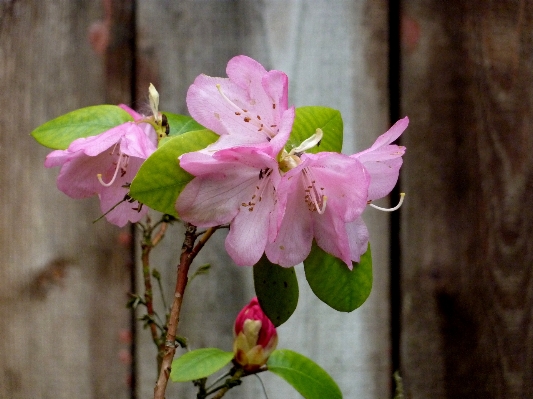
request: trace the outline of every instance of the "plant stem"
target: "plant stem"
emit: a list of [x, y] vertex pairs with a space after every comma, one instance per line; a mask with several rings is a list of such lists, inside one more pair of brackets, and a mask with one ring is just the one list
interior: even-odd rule
[[[151, 228], [149, 219], [147, 226], [143, 226], [143, 238], [141, 244], [142, 253], [141, 255], [144, 285], [145, 290], [144, 295], [145, 303], [147, 310], [147, 314], [150, 316], [151, 320], [155, 320], [155, 313], [153, 303], [153, 291], [151, 277], [150, 261], [149, 259], [151, 251], [162, 239], [166, 231], [168, 224], [163, 222], [156, 235], [152, 238], [153, 230], [159, 223], [152, 227]], [[159, 372], [164, 350], [164, 343], [160, 337], [155, 322], [151, 322], [149, 325], [153, 341], [157, 348], [157, 370]]]
[[207, 241], [219, 227], [213, 227], [208, 229], [195, 246], [196, 234], [196, 226], [187, 223], [186, 226], [185, 238], [183, 244], [178, 268], [177, 279], [174, 297], [168, 322], [167, 334], [164, 344], [164, 353], [160, 370], [159, 376], [154, 389], [154, 399], [164, 399], [166, 388], [170, 374], [172, 361], [176, 351], [176, 338], [177, 330], [183, 297], [188, 280], [188, 273], [191, 263]]
[[223, 397], [227, 391], [236, 385], [235, 382], [240, 383], [239, 381], [242, 376], [243, 376], [244, 372], [242, 369], [238, 369], [232, 377], [232, 378], [226, 381], [226, 383], [218, 392], [212, 399], [219, 399]]

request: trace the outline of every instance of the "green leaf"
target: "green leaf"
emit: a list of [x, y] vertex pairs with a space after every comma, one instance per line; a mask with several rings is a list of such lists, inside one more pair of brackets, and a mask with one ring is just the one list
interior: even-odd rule
[[297, 278], [293, 267], [287, 268], [271, 263], [264, 255], [261, 259], [253, 268], [253, 272], [255, 291], [262, 309], [272, 322], [277, 327], [287, 321], [297, 307], [299, 292]]
[[65, 114], [45, 123], [34, 130], [31, 134], [41, 145], [54, 149], [66, 149], [75, 139], [97, 135], [128, 121], [133, 121], [132, 116], [120, 107], [113, 105], [98, 105], [79, 109]]
[[226, 352], [216, 348], [203, 348], [186, 353], [172, 362], [170, 377], [175, 382], [181, 382], [195, 380], [206, 377], [218, 371], [231, 362], [234, 356], [233, 352]]
[[158, 148], [143, 164], [131, 184], [130, 191], [130, 196], [151, 208], [164, 213], [176, 216], [175, 203], [179, 195], [185, 186], [194, 177], [179, 166], [178, 157], [185, 153], [199, 150], [216, 141], [219, 136], [208, 130], [203, 130], [187, 132], [171, 138]]
[[343, 120], [339, 111], [331, 108], [315, 106], [296, 107], [296, 114], [291, 134], [287, 146], [287, 150], [297, 146], [314, 134], [317, 128], [321, 128], [324, 134], [321, 144], [305, 152], [315, 153], [320, 151], [341, 152], [343, 139]]
[[274, 373], [284, 379], [291, 385], [306, 399], [342, 399], [342, 394], [338, 386], [328, 373], [310, 359], [298, 353], [285, 349], [273, 351], [267, 362], [268, 370]]
[[168, 112], [162, 112], [167, 118], [170, 127], [170, 131], [169, 136], [171, 137], [175, 136], [191, 131], [201, 130], [205, 130], [205, 127], [204, 127], [198, 123], [192, 118], [188, 116], [170, 113]]
[[370, 246], [366, 252], [362, 255], [359, 263], [353, 263], [353, 270], [349, 270], [344, 262], [337, 258], [327, 253], [314, 243], [310, 254], [304, 262], [304, 266], [306, 278], [312, 290], [318, 298], [331, 307], [336, 310], [346, 312], [351, 312], [363, 304], [369, 296], [372, 286], [372, 262]]

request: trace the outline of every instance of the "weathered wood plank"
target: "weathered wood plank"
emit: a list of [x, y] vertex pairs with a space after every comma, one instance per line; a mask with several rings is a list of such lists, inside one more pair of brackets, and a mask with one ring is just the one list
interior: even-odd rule
[[[188, 87], [200, 72], [223, 77], [226, 63], [234, 55], [244, 53], [257, 59], [267, 67], [284, 70], [290, 78], [290, 102], [297, 105], [326, 105], [342, 110], [345, 122], [345, 148], [347, 152], [363, 149], [388, 128], [387, 89], [387, 2], [315, 1], [191, 1], [173, 2], [152, 0], [140, 2], [138, 11], [139, 53], [139, 89], [146, 90], [148, 80], [157, 83], [162, 99], [162, 109], [186, 112], [184, 99]], [[300, 266], [301, 295], [299, 306], [291, 320], [280, 328], [280, 346], [294, 349], [316, 360], [337, 379], [346, 397], [384, 398], [389, 395], [390, 365], [388, 287], [388, 232], [386, 215], [370, 212], [366, 216], [371, 228], [375, 268], [375, 281], [373, 295], [362, 308], [349, 315], [336, 313], [317, 300], [308, 288]], [[213, 269], [208, 276], [199, 277], [186, 292], [181, 334], [188, 335], [192, 347], [217, 346], [231, 351], [233, 317], [252, 295], [251, 270], [235, 267], [223, 253], [223, 233], [219, 232], [198, 264], [204, 261], [212, 262]], [[138, 397], [150, 397], [154, 383], [154, 352], [147, 331], [140, 338], [138, 349], [142, 362], [138, 366]], [[165, 240], [171, 242], [154, 261], [168, 280], [167, 293], [172, 292], [176, 262], [182, 235], [174, 233]], [[265, 376], [268, 394], [273, 397], [294, 398], [299, 396], [294, 390], [274, 377]], [[258, 382], [251, 378], [227, 397], [263, 397]], [[168, 397], [192, 397], [195, 391], [184, 384], [170, 384]]]
[[119, 362], [120, 349], [128, 351], [128, 343], [119, 343], [119, 331], [129, 328], [129, 314], [124, 308], [129, 279], [129, 269], [125, 250], [118, 242], [119, 230], [102, 223], [94, 225], [90, 222], [100, 214], [96, 200], [74, 201], [58, 191], [55, 185], [57, 170], [47, 170], [43, 167], [44, 157], [49, 151], [40, 146], [28, 135], [36, 126], [56, 116], [79, 107], [103, 102], [105, 94], [102, 62], [94, 53], [88, 41], [88, 25], [100, 17], [100, 3], [89, 1], [9, 1], [0, 3], [0, 132], [0, 175], [2, 211], [0, 245], [3, 260], [0, 274], [0, 397], [13, 398], [125, 398], [129, 396], [127, 381], [129, 366]]
[[524, 398], [533, 396], [533, 366], [532, 279], [533, 249], [531, 245], [533, 190], [531, 121], [533, 117], [531, 81], [533, 74], [531, 32], [533, 21], [532, 3], [507, 1], [443, 2], [426, 0], [405, 2], [402, 110], [411, 117], [412, 124], [403, 142], [408, 147], [403, 184], [409, 196], [403, 215], [403, 321], [402, 370], [411, 398]]

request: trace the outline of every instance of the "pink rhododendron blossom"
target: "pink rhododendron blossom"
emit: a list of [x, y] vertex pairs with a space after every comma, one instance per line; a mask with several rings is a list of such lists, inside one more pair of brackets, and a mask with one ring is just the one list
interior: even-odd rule
[[272, 322], [264, 313], [259, 304], [257, 298], [253, 298], [252, 301], [241, 310], [236, 319], [234, 327], [234, 336], [235, 336], [233, 348], [235, 356], [234, 358], [235, 362], [241, 365], [243, 369], [249, 372], [255, 371], [265, 365], [270, 355], [276, 348], [278, 340], [276, 329]]
[[278, 134], [282, 126], [290, 130], [293, 120], [282, 122], [283, 120], [292, 117], [288, 113], [288, 78], [283, 72], [275, 70], [268, 71], [258, 62], [244, 55], [233, 57], [229, 62], [226, 70], [228, 78], [211, 77], [206, 75], [199, 75], [189, 89], [187, 95], [187, 104], [190, 115], [198, 122], [221, 136], [219, 140], [207, 148], [205, 152], [212, 152], [220, 149], [246, 145], [255, 145], [269, 141]]
[[[300, 154], [296, 160], [297, 165], [284, 174], [278, 187], [280, 227], [275, 240], [266, 247], [266, 254], [271, 262], [288, 267], [293, 266], [305, 260], [309, 254], [314, 238], [319, 247], [344, 261], [351, 269], [352, 261], [359, 261], [361, 242], [365, 237], [359, 237], [361, 232], [348, 231], [347, 223], [358, 221], [367, 204], [369, 177], [363, 166], [358, 160], [339, 153], [321, 152], [316, 154]], [[349, 238], [359, 238], [355, 242]]]
[[[98, 135], [74, 140], [66, 150], [56, 150], [48, 155], [45, 162], [46, 167], [62, 166], [57, 181], [58, 188], [70, 197], [78, 199], [98, 195], [102, 212], [107, 212], [124, 199], [128, 191], [127, 185], [132, 181], [144, 160], [157, 149], [157, 134], [149, 123], [127, 122]], [[128, 222], [137, 222], [147, 213], [147, 207], [139, 208], [140, 204], [135, 204], [125, 201], [106, 214], [107, 221], [122, 227]], [[121, 105], [137, 122], [143, 117], [126, 106]]]
[[368, 172], [370, 176], [370, 183], [368, 195], [368, 200], [373, 200], [381, 198], [388, 195], [397, 182], [400, 168], [402, 164], [402, 156], [405, 152], [405, 147], [389, 144], [400, 136], [407, 127], [409, 122], [409, 118], [405, 117], [396, 122], [387, 132], [380, 136], [370, 148], [350, 156], [359, 160]]
[[[243, 146], [220, 150], [211, 155], [200, 152], [186, 153], [180, 159], [180, 166], [196, 177], [187, 185], [178, 198], [176, 208], [181, 218], [199, 227], [207, 227], [231, 223], [231, 227], [225, 242], [227, 252], [237, 264], [251, 266], [258, 262], [268, 242], [273, 240], [277, 232], [277, 198], [276, 189], [281, 178], [277, 157], [288, 137], [290, 125], [283, 135], [277, 135], [269, 142], [256, 146]], [[292, 123], [292, 119], [288, 118], [287, 123]], [[294, 113], [292, 108], [287, 112]]]

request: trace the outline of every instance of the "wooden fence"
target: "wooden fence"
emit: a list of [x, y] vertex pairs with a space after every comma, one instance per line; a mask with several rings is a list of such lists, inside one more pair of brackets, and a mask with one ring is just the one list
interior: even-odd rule
[[[407, 398], [533, 398], [533, 134], [533, 2], [497, 0], [405, 0], [401, 3], [375, 0], [0, 0], [0, 202], [2, 209], [0, 244], [0, 398], [150, 398], [156, 373], [148, 332], [137, 326], [132, 334], [132, 317], [124, 307], [133, 279], [132, 231], [92, 222], [99, 214], [97, 200], [73, 201], [55, 188], [56, 170], [43, 169], [46, 152], [28, 134], [39, 124], [74, 109], [93, 104], [124, 102], [145, 110], [149, 81], [158, 86], [163, 110], [186, 113], [185, 92], [198, 73], [224, 77], [226, 62], [234, 55], [247, 53], [271, 69], [281, 69], [289, 75], [291, 105], [326, 105], [341, 110], [345, 124], [345, 152], [366, 149], [398, 116], [409, 115], [411, 123], [401, 142], [407, 147], [400, 185], [407, 195], [403, 208], [390, 220], [388, 215], [370, 210], [364, 215], [370, 227], [374, 259], [374, 285], [370, 300], [352, 314], [335, 313], [313, 296], [298, 268], [301, 290], [299, 305], [290, 321], [279, 328], [280, 345], [301, 352], [319, 363], [338, 381], [345, 398], [383, 399], [392, 396], [392, 372], [400, 368]], [[222, 252], [224, 236], [219, 232], [197, 263], [212, 262], [214, 270], [192, 282], [186, 294], [181, 334], [189, 336], [191, 346], [231, 348], [233, 317], [254, 293], [250, 268], [237, 268]], [[171, 291], [182, 234], [178, 226], [170, 232], [154, 261]], [[298, 398], [297, 393], [276, 377], [263, 378], [270, 398]], [[262, 398], [259, 381], [251, 378], [228, 394], [227, 398]], [[193, 398], [195, 392], [186, 384], [170, 384], [167, 398]]]

